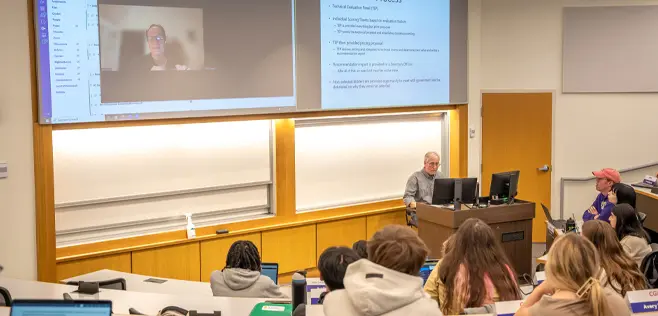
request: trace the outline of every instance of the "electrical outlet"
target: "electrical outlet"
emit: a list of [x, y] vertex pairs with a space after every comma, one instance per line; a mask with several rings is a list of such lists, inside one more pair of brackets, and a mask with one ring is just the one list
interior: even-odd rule
[[471, 139], [475, 138], [476, 134], [476, 132], [474, 128], [469, 128], [469, 136]]

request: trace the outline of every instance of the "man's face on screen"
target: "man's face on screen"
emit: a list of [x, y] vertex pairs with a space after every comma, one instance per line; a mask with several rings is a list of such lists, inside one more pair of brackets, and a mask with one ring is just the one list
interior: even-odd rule
[[164, 34], [161, 28], [157, 27], [151, 27], [147, 32], [147, 37], [148, 45], [150, 53], [153, 58], [163, 57], [165, 52], [165, 45], [166, 39]]

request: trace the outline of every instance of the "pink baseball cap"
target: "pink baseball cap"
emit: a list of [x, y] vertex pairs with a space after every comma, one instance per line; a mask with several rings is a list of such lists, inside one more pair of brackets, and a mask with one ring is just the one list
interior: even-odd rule
[[621, 182], [621, 178], [620, 174], [616, 169], [608, 168], [604, 168], [599, 171], [595, 171], [591, 173], [597, 178], [607, 179], [614, 182], [615, 183], [619, 183]]

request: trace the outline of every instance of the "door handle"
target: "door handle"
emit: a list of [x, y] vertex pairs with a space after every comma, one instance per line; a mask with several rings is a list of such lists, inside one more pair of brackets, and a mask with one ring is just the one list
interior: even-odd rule
[[549, 165], [543, 165], [543, 166], [538, 168], [537, 170], [543, 172], [549, 172], [551, 168], [550, 167]]

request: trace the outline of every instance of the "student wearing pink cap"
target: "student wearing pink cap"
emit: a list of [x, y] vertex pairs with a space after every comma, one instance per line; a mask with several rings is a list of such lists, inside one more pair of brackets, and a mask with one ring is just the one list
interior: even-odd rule
[[596, 178], [596, 190], [600, 192], [595, 200], [588, 210], [585, 211], [583, 215], [583, 220], [586, 221], [596, 219], [608, 222], [614, 204], [608, 201], [608, 195], [611, 190], [613, 185], [621, 182], [621, 176], [617, 170], [610, 168], [606, 168], [599, 171], [594, 171], [593, 174]]

